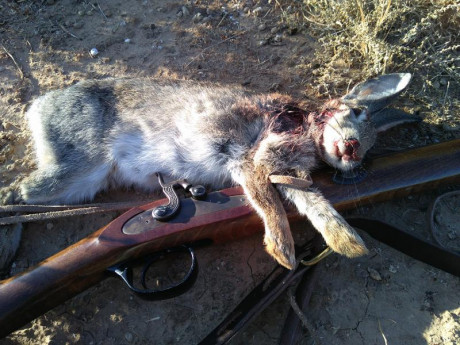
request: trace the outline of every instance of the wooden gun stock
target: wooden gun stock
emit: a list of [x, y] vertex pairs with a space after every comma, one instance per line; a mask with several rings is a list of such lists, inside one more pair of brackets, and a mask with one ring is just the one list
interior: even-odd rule
[[[164, 223], [157, 222], [150, 215], [150, 210], [158, 205], [165, 204], [165, 200], [159, 200], [130, 210], [88, 237], [47, 259], [36, 266], [19, 275], [0, 282], [0, 338], [19, 328], [35, 318], [107, 277], [106, 271], [108, 267], [129, 259], [134, 259], [157, 250], [208, 238], [214, 242], [224, 242], [263, 230], [262, 222], [249, 205], [240, 187], [210, 193], [206, 201], [196, 201], [184, 198], [181, 212], [176, 218]], [[375, 159], [365, 165], [368, 175], [361, 183], [350, 185], [339, 185], [331, 181], [333, 172], [321, 172], [313, 176], [314, 185], [340, 210], [351, 209], [358, 204], [381, 201], [403, 196], [417, 191], [434, 188], [442, 184], [460, 182], [460, 139], [448, 142], [393, 154]], [[290, 221], [300, 217], [295, 213], [289, 212]]]

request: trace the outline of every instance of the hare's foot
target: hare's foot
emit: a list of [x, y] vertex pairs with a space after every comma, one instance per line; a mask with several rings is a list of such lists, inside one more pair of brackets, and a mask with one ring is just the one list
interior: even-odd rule
[[357, 233], [341, 216], [331, 218], [325, 225], [325, 226], [321, 233], [326, 242], [332, 250], [349, 258], [358, 257], [367, 254], [368, 250], [360, 236]]
[[267, 252], [281, 265], [289, 269], [294, 269], [296, 264], [295, 251], [294, 242], [291, 233], [288, 227], [287, 232], [277, 234], [272, 232], [266, 232], [264, 239], [265, 246]]
[[277, 186], [278, 190], [289, 200], [295, 204], [299, 212], [307, 217], [315, 229], [320, 232], [327, 244], [331, 249], [340, 254], [350, 257], [356, 257], [366, 254], [368, 251], [362, 239], [357, 233], [342, 217], [324, 197], [318, 191], [312, 190], [298, 190], [281, 186]]
[[81, 172], [68, 169], [60, 169], [38, 170], [34, 172], [24, 181], [20, 187], [21, 196], [26, 203], [30, 204], [35, 203], [60, 204], [75, 203], [87, 200], [91, 200], [97, 192], [108, 186], [108, 175], [111, 167], [102, 165], [91, 171], [87, 171]]
[[57, 182], [50, 176], [46, 176], [46, 173], [38, 172], [34, 172], [23, 181], [20, 187], [20, 194], [23, 201], [29, 204], [40, 203], [46, 203], [50, 202], [56, 198], [55, 193], [53, 193], [53, 185]]

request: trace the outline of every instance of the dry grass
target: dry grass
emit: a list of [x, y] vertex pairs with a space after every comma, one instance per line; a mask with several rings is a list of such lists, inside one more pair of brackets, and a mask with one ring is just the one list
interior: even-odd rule
[[284, 21], [291, 25], [301, 24], [305, 28], [305, 32], [315, 38], [319, 45], [314, 60], [305, 62], [302, 68], [312, 74], [312, 84], [319, 86], [319, 93], [336, 95], [344, 91], [350, 84], [383, 73], [407, 71], [413, 73], [412, 94], [424, 111], [427, 121], [438, 124], [442, 122], [446, 126], [460, 126], [460, 56], [460, 5], [457, 0], [307, 0], [297, 2], [277, 0], [277, 4], [281, 9]]

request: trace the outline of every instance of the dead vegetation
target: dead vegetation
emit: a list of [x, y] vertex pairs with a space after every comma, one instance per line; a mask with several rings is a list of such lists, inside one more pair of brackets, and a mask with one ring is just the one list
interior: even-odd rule
[[412, 100], [422, 108], [426, 120], [431, 124], [442, 124], [445, 131], [458, 131], [460, 127], [460, 56], [460, 4], [455, 0], [355, 0], [351, 1], [333, 0], [306, 0], [299, 2], [275, 0], [281, 11], [284, 21], [289, 25], [302, 25], [306, 33], [314, 37], [319, 45], [313, 61], [305, 61], [299, 68], [312, 75], [311, 85], [317, 85], [319, 94], [338, 95], [352, 83], [383, 73], [406, 71], [413, 73], [414, 77], [412, 84]]

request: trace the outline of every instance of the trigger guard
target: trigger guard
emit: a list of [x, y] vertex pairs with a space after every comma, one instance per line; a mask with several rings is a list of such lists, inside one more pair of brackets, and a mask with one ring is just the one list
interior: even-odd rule
[[[125, 262], [109, 267], [107, 270], [119, 276], [123, 280], [130, 290], [134, 292], [142, 298], [150, 300], [160, 300], [173, 298], [182, 294], [192, 287], [196, 279], [198, 271], [198, 266], [195, 254], [193, 248], [189, 246], [183, 245], [182, 246], [170, 248], [154, 254], [148, 257], [141, 274], [141, 284], [144, 288], [143, 289], [137, 288], [133, 285], [133, 273], [131, 265], [134, 262], [130, 261]], [[166, 288], [162, 289], [148, 289], [145, 282], [147, 272], [150, 266], [163, 255], [176, 252], [183, 252], [186, 251], [190, 254], [191, 262], [188, 272], [181, 281]]]

